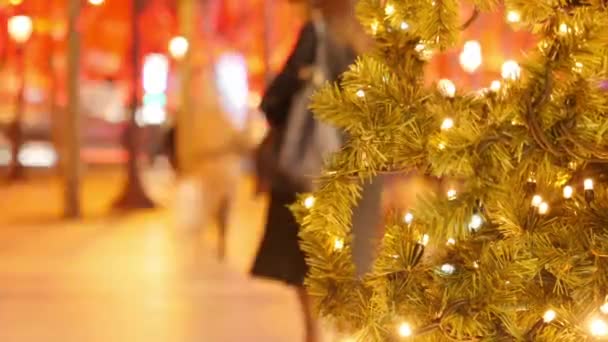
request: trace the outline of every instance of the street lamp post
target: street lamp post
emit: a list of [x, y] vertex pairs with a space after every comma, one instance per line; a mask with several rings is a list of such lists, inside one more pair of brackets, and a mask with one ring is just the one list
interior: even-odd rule
[[24, 48], [26, 43], [30, 38], [33, 31], [33, 25], [30, 17], [23, 15], [12, 16], [8, 21], [8, 32], [13, 41], [16, 43], [16, 71], [19, 79], [15, 107], [15, 111], [13, 119], [8, 128], [8, 136], [11, 143], [11, 161], [9, 167], [8, 175], [9, 179], [14, 180], [19, 179], [23, 177], [23, 168], [19, 161], [18, 155], [23, 142], [23, 134], [22, 125], [24, 106], [25, 72], [25, 63]]

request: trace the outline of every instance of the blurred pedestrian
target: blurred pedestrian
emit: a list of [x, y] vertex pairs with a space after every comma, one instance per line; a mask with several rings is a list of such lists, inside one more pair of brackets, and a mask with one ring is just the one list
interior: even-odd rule
[[[304, 256], [299, 246], [298, 231], [299, 227], [287, 206], [296, 201], [296, 194], [304, 190], [301, 186], [281, 172], [278, 159], [282, 157], [282, 149], [286, 140], [293, 137], [287, 135], [288, 127], [293, 116], [301, 113], [294, 113], [294, 106], [302, 107], [300, 92], [312, 83], [318, 70], [324, 68], [326, 80], [336, 81], [355, 59], [357, 52], [363, 49], [364, 43], [355, 37], [363, 37], [362, 32], [354, 18], [352, 0], [315, 1], [312, 19], [302, 29], [295, 48], [283, 69], [270, 85], [264, 96], [261, 107], [271, 127], [270, 132], [258, 152], [257, 160], [259, 176], [266, 180], [258, 182], [269, 189], [270, 202], [265, 229], [265, 234], [252, 269], [253, 275], [282, 281], [295, 288], [301, 305], [306, 331], [306, 342], [313, 342], [318, 340], [316, 323], [312, 315], [309, 298], [303, 285], [307, 267]], [[304, 134], [315, 134], [303, 129]], [[303, 136], [299, 138], [305, 139], [310, 137]]]
[[235, 201], [245, 158], [249, 157], [253, 147], [248, 130], [249, 126], [249, 113], [242, 113], [242, 122], [238, 126], [220, 104], [221, 96], [218, 91], [215, 72], [207, 69], [201, 76], [207, 86], [205, 100], [197, 99], [203, 105], [192, 110], [201, 110], [196, 116], [205, 118], [192, 123], [192, 127], [185, 127], [194, 136], [188, 147], [191, 154], [189, 164], [184, 166], [178, 156], [180, 130], [184, 128], [176, 124], [167, 133], [165, 148], [169, 160], [178, 174], [176, 208], [178, 224], [183, 232], [195, 245], [198, 241], [203, 230], [216, 226], [217, 235], [216, 253], [219, 260], [224, 260], [227, 253], [227, 238], [230, 215]]

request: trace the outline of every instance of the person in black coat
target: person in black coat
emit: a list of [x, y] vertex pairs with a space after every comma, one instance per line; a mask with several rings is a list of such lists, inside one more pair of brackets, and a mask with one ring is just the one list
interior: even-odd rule
[[[288, 180], [275, 173], [269, 180], [268, 188], [270, 200], [265, 227], [265, 234], [252, 269], [252, 275], [278, 280], [296, 288], [305, 319], [306, 329], [306, 341], [311, 342], [317, 340], [314, 320], [312, 318], [309, 300], [303, 285], [307, 270], [305, 257], [299, 246], [298, 231], [299, 227], [288, 207], [295, 202], [298, 189], [292, 186]], [[281, 141], [281, 136], [285, 133], [292, 99], [296, 93], [303, 88], [313, 75], [318, 39], [314, 22], [309, 22], [301, 30], [296, 46], [283, 69], [269, 86], [263, 98], [261, 107], [271, 127], [271, 133], [266, 142], [274, 147], [277, 156]], [[336, 81], [339, 77], [357, 57], [352, 44], [337, 38], [339, 34], [332, 34], [332, 19], [339, 17], [350, 16], [353, 23], [352, 6], [349, 0], [342, 1], [333, 0], [321, 2], [320, 7], [327, 30], [324, 38], [327, 45], [327, 65], [330, 81]], [[270, 172], [264, 168], [271, 162], [258, 159], [258, 173]]]

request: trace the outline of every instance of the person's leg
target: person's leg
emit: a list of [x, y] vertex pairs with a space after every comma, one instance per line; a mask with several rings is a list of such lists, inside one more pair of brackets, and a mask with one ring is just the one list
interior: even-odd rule
[[230, 208], [230, 196], [224, 196], [220, 201], [218, 211], [218, 217], [217, 222], [219, 231], [218, 238], [218, 258], [221, 262], [226, 258], [227, 237], [227, 233], [229, 220]]
[[306, 289], [302, 286], [296, 288], [296, 290], [300, 304], [304, 320], [305, 336], [305, 342], [318, 342], [319, 338], [318, 333], [317, 323], [313, 316], [312, 308], [309, 295], [307, 294]]

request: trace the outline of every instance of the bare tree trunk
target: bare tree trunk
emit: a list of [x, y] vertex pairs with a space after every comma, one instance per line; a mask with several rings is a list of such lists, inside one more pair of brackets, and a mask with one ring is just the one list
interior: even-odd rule
[[[191, 54], [189, 51], [180, 62], [180, 89], [181, 93], [180, 100], [180, 106], [177, 114], [176, 123], [176, 141], [178, 168], [181, 171], [191, 171], [194, 166], [194, 162], [193, 158], [195, 146], [195, 135], [193, 130], [194, 112], [194, 108], [191, 92], [192, 74], [191, 76], [192, 64]], [[190, 44], [190, 51], [192, 48], [194, 38], [195, 0], [179, 0], [178, 6], [178, 11], [180, 34], [187, 39]]]
[[18, 44], [17, 49], [17, 74], [19, 78], [19, 83], [16, 98], [14, 117], [8, 128], [8, 136], [11, 143], [11, 159], [8, 172], [8, 180], [13, 181], [24, 178], [24, 171], [18, 157], [20, 150], [23, 144], [23, 128], [22, 126], [24, 106], [25, 70], [25, 57], [23, 44]]
[[77, 22], [80, 11], [80, 0], [70, 0], [68, 10], [68, 103], [67, 114], [65, 117], [65, 142], [62, 147], [63, 153], [61, 160], [63, 165], [64, 191], [64, 215], [69, 218], [77, 218], [81, 216], [80, 197], [80, 180], [81, 176], [80, 149], [81, 142], [80, 135], [79, 90], [79, 81], [80, 69], [79, 65], [80, 49], [80, 33], [77, 26]]
[[131, 79], [133, 88], [131, 98], [129, 123], [127, 129], [124, 140], [124, 144], [125, 148], [128, 152], [127, 170], [127, 179], [125, 187], [122, 194], [115, 204], [115, 208], [123, 210], [153, 208], [154, 204], [145, 192], [139, 172], [138, 165], [139, 148], [138, 129], [136, 122], [136, 113], [139, 107], [139, 97], [141, 64], [139, 55], [140, 51], [139, 17], [142, 10], [143, 0], [132, 0], [132, 16], [131, 20], [132, 26], [132, 49], [131, 54], [132, 72]]

